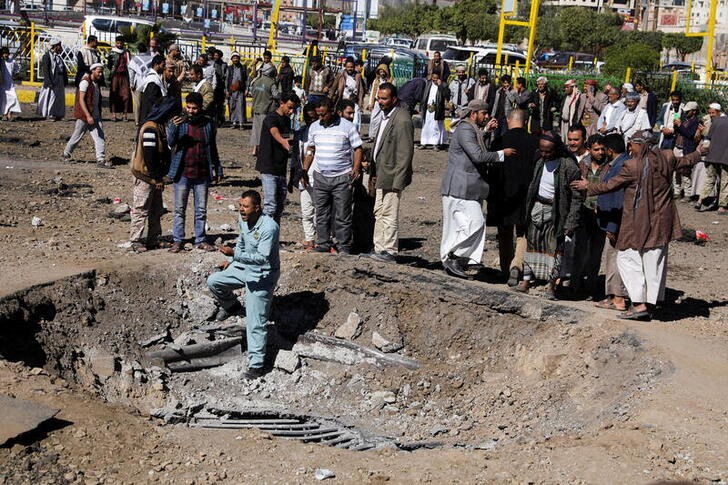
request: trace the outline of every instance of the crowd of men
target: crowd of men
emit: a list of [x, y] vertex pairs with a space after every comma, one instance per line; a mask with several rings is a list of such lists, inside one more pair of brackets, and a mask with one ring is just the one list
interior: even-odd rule
[[[93, 139], [99, 167], [107, 167], [101, 115], [100, 87], [104, 85], [104, 68], [109, 69], [110, 111], [114, 120], [124, 120], [132, 113], [139, 130], [131, 168], [135, 177], [130, 246], [138, 252], [166, 246], [174, 254], [184, 250], [186, 205], [192, 191], [194, 208], [194, 246], [203, 251], [219, 250], [234, 260], [208, 282], [221, 307], [218, 317], [221, 321], [241, 309], [230, 290], [247, 285], [246, 307], [258, 315], [248, 333], [249, 349], [265, 349], [264, 327], [271, 294], [279, 274], [278, 233], [287, 193], [299, 189], [304, 249], [322, 253], [365, 254], [384, 262], [397, 263], [401, 198], [412, 181], [414, 149], [448, 150], [448, 162], [441, 184], [443, 218], [440, 257], [446, 273], [468, 279], [481, 269], [487, 224], [497, 228], [500, 269], [507, 284], [522, 293], [543, 281], [547, 298], [592, 298], [606, 294], [596, 305], [621, 312], [620, 318], [647, 320], [664, 296], [669, 242], [682, 234], [674, 200], [693, 201], [697, 210], [728, 214], [728, 120], [718, 103], [709, 104], [707, 116], [700, 117], [698, 104], [673, 91], [662, 106], [644, 82], [599, 86], [595, 80], [565, 82], [562, 95], [553, 92], [546, 77], [539, 77], [532, 92], [523, 77], [500, 76], [496, 85], [484, 67], [472, 79], [464, 65], [451, 67], [436, 53], [422, 78], [412, 79], [398, 89], [391, 75], [390, 60], [383, 59], [368, 86], [362, 63], [347, 57], [339, 73], [312, 55], [307, 73], [296, 73], [286, 56], [276, 66], [269, 51], [249, 70], [235, 51], [227, 64], [215, 48], [186, 65], [178, 45], [170, 45], [165, 56], [154, 39], [131, 56], [120, 38], [106, 63], [101, 62], [93, 35], [78, 55], [76, 125], [62, 156], [67, 159], [87, 131]], [[261, 178], [263, 197], [251, 190], [240, 198], [240, 237], [237, 249], [213, 247], [206, 238], [206, 208], [209, 186], [223, 176], [217, 149], [217, 130], [227, 122], [233, 130], [247, 124], [246, 97], [252, 97], [251, 151]], [[65, 114], [60, 90], [68, 76], [59, 55], [61, 42], [54, 40], [42, 61], [44, 83], [37, 108], [42, 116], [57, 120]], [[171, 183], [174, 195], [173, 242], [161, 241], [162, 190]], [[605, 262], [606, 284], [602, 291], [596, 286], [602, 258]], [[422, 123], [420, 141], [416, 144], [413, 117], [418, 113]], [[362, 136], [362, 113], [371, 112], [367, 136]], [[262, 366], [260, 353], [252, 352], [251, 369]], [[193, 87], [182, 103], [182, 83], [187, 80]]]

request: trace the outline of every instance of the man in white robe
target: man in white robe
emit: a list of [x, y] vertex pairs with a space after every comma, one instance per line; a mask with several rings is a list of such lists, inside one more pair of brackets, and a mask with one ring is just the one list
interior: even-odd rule
[[429, 146], [434, 146], [435, 150], [439, 151], [441, 147], [446, 141], [446, 133], [444, 124], [445, 114], [445, 105], [449, 97], [449, 92], [446, 86], [442, 82], [438, 73], [434, 71], [425, 87], [423, 98], [420, 103], [423, 120], [423, 125], [421, 133], [421, 139], [419, 148], [423, 149]]

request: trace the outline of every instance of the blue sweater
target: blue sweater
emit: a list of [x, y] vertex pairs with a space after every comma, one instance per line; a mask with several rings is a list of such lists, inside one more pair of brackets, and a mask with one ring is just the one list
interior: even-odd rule
[[[605, 231], [616, 234], [619, 232], [621, 222], [624, 197], [624, 189], [599, 195], [597, 199], [597, 221], [600, 228]], [[620, 172], [624, 163], [630, 157], [626, 152], [618, 156], [603, 173], [602, 182], [606, 182]]]

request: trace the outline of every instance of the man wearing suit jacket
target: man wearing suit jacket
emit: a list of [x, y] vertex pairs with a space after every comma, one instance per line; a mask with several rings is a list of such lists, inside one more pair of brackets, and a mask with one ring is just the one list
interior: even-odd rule
[[376, 192], [374, 210], [375, 219], [374, 236], [374, 251], [371, 257], [387, 262], [396, 262], [395, 255], [398, 250], [399, 208], [403, 190], [412, 182], [412, 163], [414, 148], [414, 129], [409, 110], [398, 106], [397, 89], [395, 85], [387, 82], [379, 85], [378, 100], [383, 115], [375, 141], [373, 155], [376, 166]]
[[453, 133], [449, 150], [448, 165], [441, 184], [441, 189], [443, 208], [443, 227], [440, 254], [443, 267], [448, 274], [458, 277], [468, 278], [467, 267], [481, 264], [485, 238], [485, 219], [482, 209], [482, 203], [489, 195], [489, 185], [484, 176], [488, 164], [502, 164], [505, 157], [515, 155], [517, 150], [508, 148], [494, 152], [487, 149], [482, 128], [489, 132], [493, 131], [497, 125], [494, 119], [488, 122], [488, 104], [481, 100], [472, 100], [464, 109]]

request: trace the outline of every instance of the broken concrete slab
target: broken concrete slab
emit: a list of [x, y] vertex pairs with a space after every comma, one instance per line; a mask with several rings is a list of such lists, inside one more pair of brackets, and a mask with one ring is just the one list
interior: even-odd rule
[[284, 350], [279, 350], [276, 356], [274, 367], [284, 371], [288, 373], [293, 373], [300, 365], [300, 360], [299, 356], [295, 352]]
[[41, 424], [49, 419], [53, 418], [60, 410], [53, 408], [35, 402], [17, 399], [6, 395], [0, 395], [0, 425], [0, 445], [5, 444], [9, 440], [27, 432], [34, 430]]
[[347, 318], [347, 321], [336, 330], [334, 336], [338, 338], [351, 340], [357, 338], [362, 333], [362, 319], [356, 312], [350, 312]]
[[121, 370], [119, 359], [114, 355], [104, 350], [94, 348], [84, 350], [85, 357], [90, 366], [93, 373], [102, 381], [104, 381], [116, 373]]
[[191, 321], [197, 323], [212, 320], [215, 316], [217, 312], [217, 305], [215, 299], [206, 295], [198, 295], [186, 302], [189, 313], [189, 317]]

